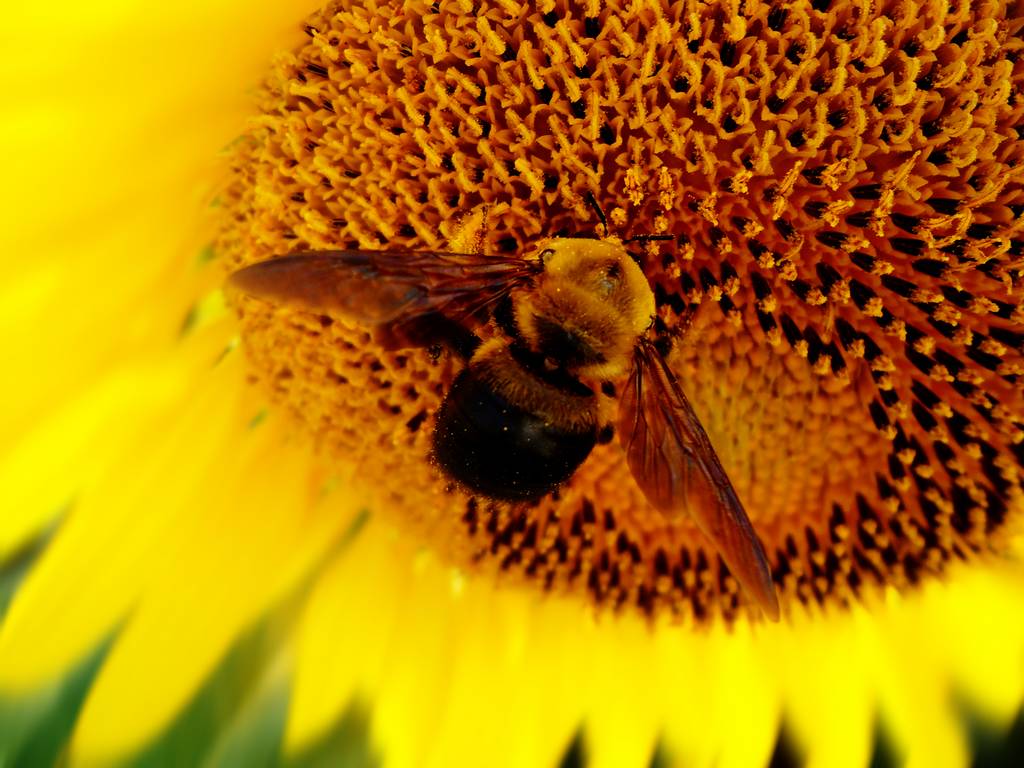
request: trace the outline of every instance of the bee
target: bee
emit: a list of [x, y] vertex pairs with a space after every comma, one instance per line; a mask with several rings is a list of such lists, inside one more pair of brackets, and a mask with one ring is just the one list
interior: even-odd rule
[[673, 339], [657, 321], [654, 295], [646, 276], [620, 239], [606, 235], [600, 238], [547, 238], [524, 257], [408, 250], [349, 250], [294, 253], [245, 267], [230, 275], [228, 288], [281, 305], [351, 320], [372, 330], [376, 343], [386, 350], [445, 346], [464, 361], [436, 414], [432, 443], [432, 459], [443, 473], [473, 494], [514, 503], [538, 499], [568, 480], [609, 430], [601, 421], [597, 389], [611, 393], [621, 381], [616, 429], [632, 475], [651, 505], [670, 520], [688, 513], [715, 548], [750, 599], [774, 620], [780, 612], [764, 549], [705, 431], [666, 360]]

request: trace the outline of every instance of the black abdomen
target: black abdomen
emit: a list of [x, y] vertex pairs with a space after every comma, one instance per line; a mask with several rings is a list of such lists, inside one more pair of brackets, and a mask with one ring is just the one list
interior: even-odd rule
[[[469, 490], [491, 498], [506, 500], [525, 500], [540, 497], [570, 478], [590, 453], [596, 441], [596, 429], [591, 426], [572, 428], [557, 426], [524, 408], [513, 404], [491, 387], [486, 379], [476, 374], [472, 365], [456, 377], [438, 413], [434, 436], [434, 457], [446, 474]], [[584, 408], [592, 408], [591, 398], [580, 398]]]

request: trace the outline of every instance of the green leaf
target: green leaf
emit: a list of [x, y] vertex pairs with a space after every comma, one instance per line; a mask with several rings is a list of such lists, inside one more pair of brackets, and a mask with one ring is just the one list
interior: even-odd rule
[[111, 644], [109, 638], [85, 660], [58, 682], [26, 695], [0, 698], [0, 766], [27, 766], [43, 768], [56, 764], [60, 758], [70, 737], [83, 702]]

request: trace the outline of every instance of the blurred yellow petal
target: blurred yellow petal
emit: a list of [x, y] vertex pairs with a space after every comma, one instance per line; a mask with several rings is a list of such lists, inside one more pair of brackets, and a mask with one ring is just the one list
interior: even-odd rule
[[205, 359], [207, 374], [190, 378], [166, 410], [156, 412], [110, 461], [103, 476], [81, 492], [74, 509], [19, 590], [0, 630], [0, 688], [23, 689], [46, 682], [92, 649], [132, 607], [162, 561], [169, 557], [168, 543], [182, 536], [191, 518], [208, 514], [201, 500], [217, 484], [218, 460], [231, 455], [257, 408], [237, 368], [242, 364], [237, 354], [214, 368], [209, 347], [199, 344], [199, 359]]
[[[659, 678], [661, 671], [654, 656], [649, 651], [651, 640], [648, 627], [640, 620], [631, 617], [614, 625], [589, 627], [594, 651], [589, 659], [590, 674], [583, 677], [581, 694], [589, 705], [585, 719], [587, 748], [592, 757], [590, 765], [606, 768], [623, 765], [648, 765], [661, 735], [662, 725], [657, 717], [650, 717], [650, 713], [661, 711], [662, 700], [653, 699], [640, 681]], [[615, 639], [613, 643], [595, 642], [603, 633], [612, 633]], [[670, 698], [682, 691], [663, 691]], [[680, 649], [693, 646], [680, 637], [684, 641]], [[621, 651], [625, 648], [631, 649], [626, 654]]]
[[806, 754], [808, 768], [855, 768], [869, 764], [873, 747], [874, 731], [878, 714], [871, 678], [866, 672], [872, 668], [873, 659], [865, 653], [864, 633], [870, 631], [870, 621], [858, 611], [855, 615], [833, 615], [825, 623], [806, 617], [799, 618], [790, 630], [773, 633], [767, 654], [770, 658], [772, 649], [777, 653], [779, 682], [785, 693], [785, 715], [796, 742]]
[[410, 554], [409, 549], [395, 541], [395, 532], [371, 519], [352, 547], [343, 549], [317, 581], [304, 609], [297, 633], [297, 660], [285, 745], [289, 752], [297, 753], [322, 736], [340, 719], [356, 693], [368, 693], [380, 682], [393, 634], [400, 631], [402, 599], [411, 575], [401, 556]]
[[[153, 738], [183, 706], [237, 638], [302, 580], [356, 513], [348, 503], [318, 503], [322, 490], [310, 469], [310, 451], [303, 443], [288, 439], [287, 429], [275, 418], [252, 428], [250, 435], [235, 434], [222, 455], [211, 463], [217, 472], [184, 501], [182, 507], [202, 512], [180, 517], [137, 607], [118, 636], [86, 700], [72, 745], [73, 756], [88, 763], [130, 754]], [[170, 471], [164, 481], [171, 486], [178, 484], [177, 472]]]
[[[526, 591], [510, 590], [497, 595], [489, 584], [449, 571], [449, 587], [437, 598], [437, 609], [450, 617], [443, 624], [452, 627], [441, 665], [450, 671], [446, 681], [447, 699], [424, 759], [427, 766], [472, 765], [475, 755], [487, 754], [495, 766], [554, 765], [583, 723], [578, 705], [583, 677], [577, 677], [589, 652], [584, 644], [575, 644], [575, 660], [564, 652], [569, 649], [566, 640], [577, 632], [570, 619], [584, 620], [584, 613], [557, 600], [549, 605]], [[482, 706], [480, 683], [485, 680], [507, 694]]]
[[[92, 243], [85, 241], [65, 248], [72, 253], [98, 256], [92, 263], [73, 261], [39, 265], [32, 270], [12, 278], [0, 290], [0, 328], [10, 371], [19, 370], [31, 375], [4, 377], [0, 389], [3, 399], [0, 408], [0, 449], [20, 438], [50, 413], [63, 407], [79, 393], [97, 386], [108, 369], [123, 365], [126, 354], [144, 359], [152, 357], [154, 345], [168, 345], [179, 329], [191, 295], [196, 290], [190, 270], [175, 269], [144, 259], [119, 265], [112, 256], [132, 250], [151, 226], [128, 227]], [[157, 286], [169, 302], [154, 302], [151, 297]], [[179, 248], [166, 256], [180, 259], [188, 253]]]
[[[912, 604], [909, 609], [897, 608], [882, 618], [890, 624], [869, 640], [881, 710], [887, 733], [891, 738], [897, 752], [906, 756], [908, 766], [952, 767], [965, 765], [969, 759], [964, 728], [955, 711], [947, 669], [941, 664], [939, 646], [919, 631], [920, 613], [917, 605]], [[903, 602], [893, 595], [892, 602]]]
[[62, 4], [59, 13], [52, 7], [27, 4], [10, 8], [5, 22], [0, 80], [4, 92], [20, 94], [0, 105], [0, 143], [5, 149], [5, 181], [0, 192], [6, 222], [0, 234], [0, 336], [4, 341], [6, 369], [26, 372], [0, 381], [0, 442], [21, 436], [34, 421], [75, 393], [69, 382], [86, 388], [104, 369], [174, 335], [187, 309], [187, 294], [197, 292], [194, 261], [208, 238], [209, 216], [204, 216], [224, 161], [216, 156], [243, 128], [251, 107], [249, 90], [258, 83], [271, 53], [302, 35], [296, 21], [311, 3], [269, 5], [256, 14], [244, 3], [222, 0], [183, 7], [139, 2], [96, 5]]
[[[687, 732], [681, 743], [693, 743], [708, 763], [719, 766], [754, 766], [766, 764], [771, 756], [781, 716], [781, 703], [778, 690], [772, 683], [773, 669], [759, 642], [757, 633], [740, 625], [733, 634], [721, 629], [714, 631], [693, 649], [698, 672], [693, 687], [699, 692], [696, 701], [697, 717], [685, 726]], [[670, 747], [674, 738], [680, 738], [679, 729], [667, 733]], [[741, 737], [737, 737], [737, 723], [742, 724]]]
[[[509, 764], [516, 766], [551, 765], [564, 754], [586, 726], [584, 709], [580, 705], [580, 697], [593, 666], [591, 662], [592, 644], [586, 641], [586, 632], [593, 632], [593, 617], [576, 603], [556, 598], [548, 600], [538, 599], [536, 595], [514, 592], [503, 596], [506, 614], [499, 639], [506, 644], [504, 653], [505, 671], [502, 678], [509, 698], [495, 703], [500, 713], [491, 727], [499, 729], [503, 740], [508, 740], [508, 722], [520, 723], [522, 734], [517, 733], [508, 746]], [[479, 601], [485, 605], [500, 604], [485, 584], [476, 586]], [[481, 649], [479, 677], [487, 674], [486, 646]], [[466, 691], [467, 707], [476, 707], [479, 694]], [[483, 635], [485, 644], [490, 641], [485, 617], [482, 629], [477, 629], [475, 634]]]
[[192, 360], [156, 361], [109, 372], [60, 408], [53, 408], [52, 413], [0, 458], [0, 507], [6, 511], [0, 522], [0, 560], [38, 533], [91, 482], [121, 459], [128, 441], [148, 443], [155, 415], [180, 406], [183, 397], [208, 370], [227, 339], [222, 334], [205, 340], [192, 351]]
[[942, 638], [943, 665], [948, 667], [958, 690], [976, 710], [998, 725], [1007, 726], [1020, 709], [1024, 693], [1024, 566], [1017, 562], [997, 565], [987, 569], [966, 569], [946, 587], [943, 595], [931, 595], [929, 609], [922, 618], [928, 636]]
[[434, 733], [450, 701], [450, 661], [447, 651], [456, 641], [456, 625], [450, 621], [449, 600], [450, 581], [448, 575], [434, 565], [429, 554], [423, 553], [413, 581], [403, 596], [401, 626], [388, 643], [387, 660], [373, 698], [372, 731], [375, 743], [386, 745], [385, 759], [388, 768], [416, 768], [433, 745]]
[[250, 89], [259, 82], [272, 53], [299, 41], [302, 29], [296, 22], [316, 4], [307, 2], [266, 5], [254, 13], [251, 6], [234, 0], [166, 5], [127, 0], [115, 4], [89, 5], [62, 2], [59, 7], [26, 4], [10, 8], [4, 30], [0, 85], [20, 98], [5, 100], [0, 112], [0, 138], [7, 153], [7, 181], [0, 193], [5, 212], [18, 211], [15, 229], [5, 228], [4, 237], [27, 258], [13, 259], [4, 267], [31, 267], [35, 261], [51, 259], [55, 244], [72, 244], [140, 215], [150, 227], [132, 249], [109, 252], [110, 265], [129, 266], [132, 261], [166, 263], [147, 254], [195, 235], [197, 204], [210, 193], [217, 151], [239, 134], [251, 109]]

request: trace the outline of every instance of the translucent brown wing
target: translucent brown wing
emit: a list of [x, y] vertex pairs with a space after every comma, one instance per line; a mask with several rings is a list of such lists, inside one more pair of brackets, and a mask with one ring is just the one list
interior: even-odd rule
[[470, 326], [485, 320], [490, 310], [501, 298], [541, 269], [540, 261], [486, 255], [404, 250], [370, 251], [353, 250], [296, 253], [251, 265], [231, 274], [227, 287], [293, 308], [350, 319], [378, 330], [378, 340], [389, 348], [426, 346], [437, 341], [432, 329], [440, 319]]
[[634, 370], [620, 399], [618, 431], [632, 473], [648, 500], [656, 509], [670, 516], [688, 513], [717, 550], [746, 593], [773, 620], [778, 619], [779, 607], [764, 550], [700, 422], [673, 374], [653, 344], [643, 340], [637, 347]]

